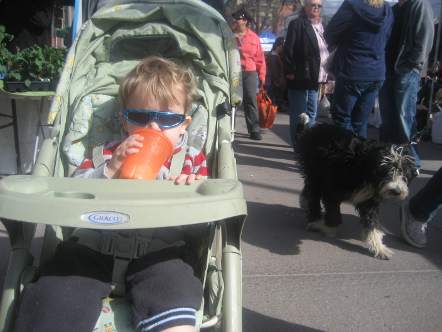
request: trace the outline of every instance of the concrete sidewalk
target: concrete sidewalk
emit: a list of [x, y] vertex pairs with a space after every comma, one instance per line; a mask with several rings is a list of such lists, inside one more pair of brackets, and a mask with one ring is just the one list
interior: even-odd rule
[[[442, 217], [440, 213], [437, 219], [440, 223], [429, 228], [429, 247], [418, 250], [404, 243], [399, 237], [399, 205], [390, 201], [382, 206], [381, 219], [389, 235], [385, 236], [385, 242], [395, 253], [390, 261], [382, 261], [371, 257], [360, 238], [361, 227], [352, 207], [343, 204], [344, 222], [340, 228], [336, 239], [326, 239], [322, 235], [305, 231], [305, 218], [298, 201], [303, 182], [297, 169], [289, 143], [287, 113], [279, 113], [274, 127], [263, 132], [263, 142], [249, 140], [242, 115], [238, 114], [235, 146], [240, 181], [244, 184], [249, 213], [243, 235], [243, 323], [245, 332], [294, 331], [442, 331]], [[422, 186], [441, 165], [442, 155], [442, 146], [424, 142], [422, 146], [423, 174], [412, 183], [412, 193]], [[376, 129], [371, 129], [371, 135], [376, 135]]]
[[[398, 236], [398, 206], [390, 202], [382, 207], [381, 218], [389, 234], [384, 241], [396, 253], [390, 261], [380, 261], [370, 256], [360, 239], [361, 227], [352, 207], [343, 205], [344, 222], [339, 231], [337, 239], [327, 239], [319, 234], [304, 231], [304, 213], [299, 207], [298, 199], [303, 184], [293, 158], [293, 154], [288, 142], [288, 114], [280, 113], [273, 128], [263, 132], [264, 141], [251, 141], [246, 134], [244, 118], [238, 113], [235, 145], [239, 177], [244, 185], [249, 214], [243, 234], [243, 323], [245, 332], [334, 331], [442, 331], [442, 223], [436, 224], [429, 228], [430, 240], [428, 248], [418, 250], [407, 245]], [[419, 189], [441, 165], [442, 146], [425, 142], [422, 146], [423, 174], [412, 183], [412, 193]], [[3, 254], [0, 260], [0, 281], [2, 284], [9, 248], [7, 235], [0, 226], [0, 250]], [[37, 239], [36, 248], [40, 245], [41, 239]], [[442, 221], [440, 213], [437, 220]]]

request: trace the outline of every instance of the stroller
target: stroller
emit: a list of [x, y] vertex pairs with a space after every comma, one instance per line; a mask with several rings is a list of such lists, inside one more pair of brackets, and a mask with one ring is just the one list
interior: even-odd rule
[[[247, 210], [242, 188], [237, 178], [235, 156], [232, 148], [234, 109], [241, 101], [241, 86], [239, 56], [233, 35], [223, 17], [211, 7], [198, 0], [132, 0], [111, 2], [95, 14], [82, 28], [69, 52], [49, 113], [51, 124], [49, 135], [42, 143], [32, 175], [9, 176], [0, 181], [0, 218], [9, 233], [11, 252], [3, 289], [0, 312], [0, 332], [12, 331], [21, 292], [24, 286], [38, 277], [38, 268], [51, 259], [57, 245], [79, 229], [92, 230], [150, 229], [161, 227], [181, 227], [189, 229], [188, 242], [192, 249], [194, 270], [204, 286], [204, 294], [197, 316], [197, 330], [238, 332], [242, 331], [241, 266], [240, 237]], [[69, 177], [86, 155], [94, 155], [95, 149], [116, 135], [116, 120], [119, 106], [117, 101], [118, 83], [140, 60], [151, 55], [158, 55], [180, 61], [192, 69], [197, 79], [199, 97], [192, 106], [192, 124], [188, 127], [189, 139], [202, 146], [207, 156], [212, 178], [185, 186], [176, 186], [170, 181], [80, 179]], [[129, 319], [129, 307], [122, 296], [117, 295], [102, 300], [104, 309], [93, 331], [132, 331]], [[33, 257], [30, 251], [38, 224], [43, 224], [44, 234], [40, 254]], [[118, 253], [131, 256], [137, 243], [117, 243]]]

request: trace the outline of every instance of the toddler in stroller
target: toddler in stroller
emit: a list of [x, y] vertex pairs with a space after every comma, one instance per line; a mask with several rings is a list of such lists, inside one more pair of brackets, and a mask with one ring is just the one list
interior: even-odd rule
[[[82, 237], [75, 231], [67, 242], [62, 242], [57, 249], [54, 260], [43, 268], [39, 279], [25, 287], [15, 328], [16, 332], [27, 331], [92, 331], [101, 312], [102, 299], [108, 296], [111, 292], [112, 267], [115, 263], [112, 256], [98, 253], [90, 248]], [[143, 144], [143, 137], [133, 132], [139, 128], [151, 128], [157, 131], [162, 131], [175, 148], [175, 153], [186, 149], [186, 128], [191, 119], [187, 114], [191, 105], [191, 97], [196, 89], [191, 71], [183, 70], [171, 61], [157, 57], [151, 57], [145, 59], [132, 70], [122, 83], [120, 89], [120, 97], [124, 111], [120, 114], [121, 124], [128, 136], [122, 142], [107, 144], [102, 152], [107, 152], [101, 165], [94, 165], [91, 159], [84, 160], [74, 176], [90, 178], [114, 178], [120, 169], [126, 156], [131, 154], [138, 153]], [[127, 273], [128, 297], [132, 307], [132, 321], [139, 331], [166, 331], [171, 332], [194, 331], [195, 321], [195, 314], [200, 305], [202, 296], [202, 286], [200, 280], [194, 276], [192, 267], [183, 261], [183, 239], [178, 240], [178, 232], [174, 229], [152, 231], [150, 241], [164, 241], [161, 245], [152, 246], [139, 257], [128, 264]], [[205, 155], [201, 152], [195, 155], [186, 154], [184, 171], [174, 180], [177, 184], [186, 183], [191, 184], [195, 178], [199, 179], [206, 176]], [[170, 161], [166, 162], [159, 176], [163, 178], [169, 178]], [[99, 242], [113, 234], [96, 232]], [[157, 115], [156, 119], [152, 120], [152, 115]], [[175, 241], [170, 241], [171, 237], [176, 237]]]
[[[183, 271], [189, 264], [203, 289], [196, 314], [195, 331], [211, 329], [232, 332], [241, 332], [241, 262], [240, 239], [246, 208], [242, 187], [237, 178], [235, 159], [232, 146], [233, 107], [240, 102], [241, 82], [239, 56], [232, 32], [222, 16], [211, 7], [198, 0], [126, 0], [108, 2], [82, 28], [70, 50], [49, 113], [49, 124], [31, 175], [10, 176], [0, 180], [0, 219], [8, 231], [11, 247], [0, 308], [0, 332], [12, 332], [18, 311], [22, 311], [24, 290], [44, 273], [48, 275], [51, 265], [61, 253], [55, 249], [60, 242], [62, 248], [81, 244], [100, 254], [99, 263], [92, 259], [85, 271], [101, 271], [96, 265], [103, 266], [106, 273], [92, 277], [106, 284], [97, 294], [107, 293], [110, 281], [117, 285], [110, 297], [103, 300], [100, 316], [93, 331], [132, 331], [136, 324], [130, 323], [130, 283], [125, 292], [120, 291], [122, 272], [127, 267], [128, 276], [145, 269], [143, 255], [150, 262], [178, 260]], [[104, 144], [121, 138], [118, 114], [121, 108], [116, 99], [121, 80], [143, 59], [152, 55], [173, 60], [191, 70], [196, 79], [197, 87], [191, 113], [192, 122], [187, 126], [189, 155], [175, 153], [169, 172], [178, 175], [176, 182], [190, 185], [175, 185], [175, 181], [113, 180], [91, 178], [100, 174], [100, 165], [111, 156], [112, 147]], [[193, 181], [193, 174], [204, 176], [204, 168], [179, 174], [199, 151], [204, 151], [211, 177], [203, 181]], [[123, 112], [124, 121], [144, 122], [149, 117], [159, 120], [159, 112], [150, 114]], [[157, 232], [170, 237], [166, 247], [152, 240]], [[146, 289], [143, 301], [152, 301], [153, 291]], [[77, 259], [72, 255], [62, 263], [73, 266]], [[183, 117], [179, 115], [170, 118], [173, 125], [181, 122]], [[169, 165], [164, 165], [161, 174], [167, 177]], [[115, 262], [103, 262], [106, 253]], [[44, 226], [44, 238], [40, 237], [40, 226]], [[85, 296], [77, 307], [89, 301]], [[137, 272], [136, 261], [143, 262]], [[129, 253], [134, 260], [127, 264]], [[136, 230], [137, 236], [126, 236]], [[103, 166], [103, 174], [111, 175]], [[128, 106], [143, 108], [147, 105]], [[177, 228], [184, 232], [172, 232]]]

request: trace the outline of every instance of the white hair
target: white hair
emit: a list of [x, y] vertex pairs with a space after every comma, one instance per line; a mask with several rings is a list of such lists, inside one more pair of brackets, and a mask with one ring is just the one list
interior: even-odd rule
[[[311, 4], [312, 0], [299, 0], [299, 2], [303, 8], [304, 8]], [[321, 4], [324, 2], [321, 0]]]
[[366, 0], [367, 4], [372, 7], [377, 7], [377, 8], [385, 6], [384, 5], [384, 0]]

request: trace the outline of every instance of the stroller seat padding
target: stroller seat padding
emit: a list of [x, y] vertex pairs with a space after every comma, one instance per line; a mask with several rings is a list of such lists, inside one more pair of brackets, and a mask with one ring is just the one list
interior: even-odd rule
[[118, 117], [119, 105], [115, 97], [96, 94], [85, 96], [81, 101], [73, 113], [71, 122], [68, 128], [66, 136], [63, 143], [63, 151], [68, 160], [69, 164], [78, 167], [84, 159], [92, 150], [95, 146], [102, 145], [107, 142], [121, 138], [120, 127]]
[[[118, 114], [121, 107], [117, 99], [112, 96], [97, 94], [92, 94], [84, 97], [77, 108], [73, 111], [71, 123], [68, 129], [64, 140], [62, 149], [68, 162], [72, 169], [77, 168], [87, 156], [91, 156], [94, 148], [115, 140], [120, 140], [123, 134], [122, 132]], [[192, 118], [192, 122], [188, 128], [188, 145], [190, 149], [195, 149], [199, 151], [204, 148], [207, 137], [207, 125], [208, 113], [205, 108], [201, 105], [194, 103], [190, 114]]]

